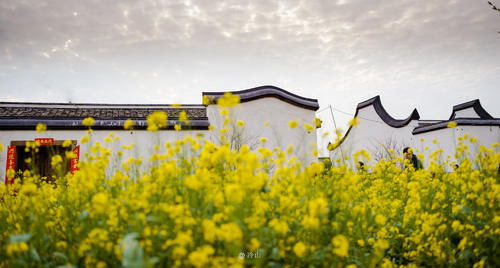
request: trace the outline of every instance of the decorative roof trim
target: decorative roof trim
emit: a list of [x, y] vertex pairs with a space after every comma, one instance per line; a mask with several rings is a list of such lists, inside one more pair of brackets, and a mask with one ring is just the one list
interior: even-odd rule
[[205, 106], [202, 104], [180, 104], [176, 105], [168, 104], [116, 104], [94, 103], [55, 103], [33, 102], [0, 102], [0, 105], [6, 107], [27, 107], [25, 106], [34, 107], [42, 107], [59, 108], [57, 107], [49, 107], [52, 106], [61, 106], [61, 108], [107, 108], [105, 107], [130, 109], [139, 108], [143, 109], [148, 108], [156, 109], [161, 108], [171, 109], [172, 108], [201, 108]]
[[224, 93], [229, 92], [240, 97], [240, 101], [241, 103], [250, 101], [266, 97], [274, 97], [293, 105], [310, 110], [316, 111], [319, 107], [318, 100], [316, 99], [302, 97], [289, 92], [283, 89], [274, 86], [267, 85], [244, 90], [236, 91], [214, 92], [203, 92], [202, 94], [203, 96], [212, 97], [216, 100], [224, 95]]
[[51, 120], [82, 120], [87, 117], [93, 117], [94, 119], [111, 120], [120, 120], [129, 118], [135, 120], [142, 120], [146, 119], [148, 115], [156, 111], [162, 111], [167, 113], [168, 117], [174, 120], [179, 116], [181, 111], [185, 112], [190, 120], [204, 120], [207, 116], [206, 111], [206, 107], [202, 105], [194, 106], [157, 106], [139, 105], [141, 106], [130, 105], [96, 106], [86, 105], [88, 106], [57, 105], [42, 103], [32, 104], [18, 103], [0, 104], [0, 119], [27, 119], [40, 120], [44, 119]]
[[357, 107], [355, 116], [357, 115], [359, 110], [372, 104], [374, 108], [379, 117], [388, 125], [395, 128], [399, 128], [405, 126], [413, 120], [419, 120], [420, 118], [419, 114], [416, 107], [412, 112], [406, 119], [399, 120], [392, 117], [388, 113], [383, 106], [380, 100], [380, 96], [378, 95], [363, 102], [359, 103]]
[[456, 112], [462, 110], [472, 107], [477, 114], [478, 114], [481, 119], [494, 119], [482, 106], [479, 99], [476, 99], [471, 101], [460, 104], [453, 106], [453, 110], [449, 120], [455, 119], [456, 117]]
[[[408, 118], [400, 120], [395, 119], [387, 113], [380, 100], [380, 96], [379, 95], [362, 102], [357, 105], [356, 111], [354, 117], [358, 115], [360, 109], [364, 108], [368, 106], [373, 105], [374, 108], [379, 117], [388, 125], [395, 128], [400, 128], [405, 126], [413, 120], [419, 120], [420, 118], [419, 114], [416, 107], [412, 112]], [[352, 128], [351, 125], [347, 131], [339, 142], [337, 146], [335, 146], [334, 150], [340, 146], [344, 141], [346, 139]]]
[[417, 127], [412, 131], [413, 136], [414, 135], [428, 132], [447, 128], [448, 124], [453, 121], [457, 123], [458, 126], [500, 126], [500, 119], [491, 119], [471, 118], [456, 118], [458, 119], [442, 121], [435, 123]]
[[[38, 123], [45, 124], [49, 130], [77, 130], [88, 129], [88, 127], [83, 125], [81, 119], [0, 119], [0, 130], [35, 130]], [[124, 130], [124, 124], [127, 119], [95, 119], [92, 129], [97, 130]], [[179, 124], [183, 127], [187, 127], [182, 130], [208, 130], [209, 124], [208, 118], [204, 118], [200, 120], [190, 120], [188, 125], [179, 121], [169, 119], [166, 130], [174, 129], [174, 124]], [[142, 130], [147, 129], [147, 120], [143, 119], [135, 120], [134, 130]]]

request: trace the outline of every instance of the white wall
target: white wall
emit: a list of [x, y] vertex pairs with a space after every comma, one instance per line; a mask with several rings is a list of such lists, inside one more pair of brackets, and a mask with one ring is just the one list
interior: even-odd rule
[[[400, 128], [395, 128], [388, 125], [379, 117], [372, 105], [364, 107], [358, 111], [358, 118], [360, 122], [358, 125], [353, 127], [342, 144], [329, 154], [333, 162], [340, 157], [349, 157], [349, 161], [346, 162], [352, 167], [356, 165], [352, 161], [352, 155], [360, 150], [365, 149], [372, 155], [372, 162], [368, 163], [364, 160], [359, 159], [366, 164], [375, 164], [377, 151], [381, 148], [382, 144], [387, 147], [395, 147], [400, 150], [407, 146], [411, 146], [414, 142], [415, 138], [411, 133], [418, 123], [416, 120], [411, 121], [408, 125]], [[400, 154], [402, 152], [396, 152], [396, 154]]]
[[[176, 131], [170, 130], [166, 131], [150, 132], [146, 130], [136, 130], [132, 131], [122, 130], [115, 131], [101, 130], [96, 130], [92, 131], [91, 139], [89, 143], [81, 144], [81, 138], [86, 134], [86, 130], [50, 130], [43, 133], [37, 133], [36, 131], [24, 130], [0, 131], [0, 142], [5, 146], [5, 151], [1, 153], [0, 160], [0, 180], [4, 182], [6, 167], [7, 148], [11, 143], [11, 141], [32, 141], [36, 138], [52, 138], [55, 140], [76, 140], [78, 145], [80, 145], [80, 159], [83, 159], [85, 153], [89, 151], [91, 144], [98, 141], [103, 145], [111, 149], [115, 153], [119, 150], [123, 151], [123, 155], [122, 159], [127, 159], [131, 157], [139, 158], [142, 154], [145, 164], [154, 151], [153, 146], [160, 145], [160, 152], [166, 152], [165, 145], [166, 141], [174, 141], [183, 139], [186, 135], [190, 135], [194, 138], [201, 132], [206, 138], [209, 131]], [[111, 143], [104, 142], [104, 138], [108, 136], [112, 131], [115, 137], [121, 138]], [[135, 148], [131, 150], [124, 150], [120, 146], [135, 144]]]
[[[263, 145], [270, 149], [277, 147], [282, 150], [286, 150], [289, 144], [293, 144], [297, 157], [304, 163], [309, 163], [318, 159], [312, 155], [312, 151], [316, 149], [316, 131], [307, 134], [302, 125], [307, 123], [314, 126], [313, 121], [315, 115], [315, 111], [304, 109], [272, 97], [267, 97], [259, 99], [241, 103], [237, 106], [231, 109], [231, 117], [234, 123], [238, 120], [244, 121], [245, 126], [243, 131], [245, 142], [250, 145], [263, 146], [258, 140], [263, 136], [269, 140]], [[211, 124], [215, 126], [214, 138], [218, 138], [218, 130], [223, 126], [223, 120], [220, 114], [220, 108], [216, 105], [209, 105], [207, 108], [207, 115]], [[294, 129], [289, 129], [289, 121], [297, 119], [299, 126]], [[264, 126], [267, 120], [268, 126]]]
[[475, 111], [473, 107], [470, 107], [468, 108], [456, 111], [455, 112], [455, 118], [480, 118], [480, 117]]
[[[231, 115], [235, 125], [237, 120], [244, 120], [245, 126], [243, 130], [245, 142], [255, 148], [263, 145], [271, 150], [278, 146], [281, 150], [286, 150], [289, 144], [293, 144], [295, 154], [299, 160], [307, 164], [318, 159], [311, 154], [316, 147], [316, 131], [307, 134], [303, 127], [305, 123], [313, 125], [314, 111], [295, 106], [275, 98], [266, 97], [252, 101], [242, 103], [236, 107], [231, 109]], [[145, 130], [136, 130], [132, 131], [122, 130], [113, 131], [103, 130], [93, 130], [91, 142], [84, 144], [80, 143], [82, 137], [86, 134], [86, 130], [49, 130], [43, 133], [38, 133], [34, 130], [12, 130], [0, 131], [0, 142], [4, 145], [5, 151], [0, 154], [0, 179], [3, 183], [5, 176], [7, 148], [13, 141], [32, 141], [36, 138], [52, 138], [56, 140], [76, 140], [80, 148], [80, 159], [84, 158], [85, 153], [89, 151], [91, 144], [97, 141], [116, 152], [120, 150], [124, 151], [122, 159], [143, 157], [145, 164], [154, 151], [153, 146], [160, 145], [161, 152], [165, 152], [165, 142], [183, 139], [187, 134], [195, 138], [199, 132], [207, 139], [213, 142], [217, 142], [219, 135], [218, 129], [222, 126], [223, 120], [217, 105], [208, 105], [207, 110], [207, 115], [211, 124], [215, 126], [215, 130], [181, 131], [166, 130], [155, 132], [149, 132]], [[110, 144], [103, 141], [112, 131], [115, 137], [119, 135], [120, 139]], [[287, 126], [290, 120], [298, 120], [299, 126], [295, 129], [291, 129]], [[121, 145], [136, 144], [134, 150], [122, 150]], [[258, 140], [263, 136], [269, 140], [264, 145]], [[268, 126], [264, 126], [267, 120]]]
[[[351, 167], [355, 167], [355, 163], [352, 160], [352, 154], [362, 149], [367, 150], [372, 156], [372, 160], [371, 165], [375, 164], [377, 150], [382, 148], [381, 144], [396, 150], [396, 156], [402, 156], [401, 150], [407, 146], [413, 148], [415, 154], [424, 154], [424, 167], [429, 166], [429, 155], [440, 148], [444, 151], [441, 155], [440, 161], [445, 162], [449, 154], [451, 162], [456, 161], [455, 154], [458, 143], [457, 138], [463, 136], [468, 132], [469, 137], [477, 137], [477, 141], [474, 145], [468, 141], [464, 142], [469, 146], [470, 155], [469, 159], [473, 159], [478, 152], [479, 146], [482, 145], [489, 147], [496, 142], [500, 142], [500, 128], [497, 126], [463, 126], [460, 125], [455, 128], [445, 128], [414, 135], [412, 133], [413, 129], [418, 125], [418, 121], [414, 120], [404, 127], [398, 128], [391, 127], [383, 122], [381, 118], [377, 115], [374, 108], [370, 105], [359, 110], [358, 115], [360, 122], [358, 126], [353, 127], [341, 145], [335, 150], [330, 153], [330, 157], [333, 161], [344, 156], [350, 157], [346, 163]], [[478, 117], [471, 107], [470, 109], [461, 110], [457, 117]], [[388, 146], [391, 142], [393, 146]], [[432, 142], [436, 139], [436, 143]], [[447, 170], [451, 170], [450, 166]]]
[[[420, 152], [424, 154], [424, 163], [427, 167], [429, 163], [429, 155], [439, 149], [443, 150], [442, 156], [440, 160], [444, 162], [447, 160], [447, 156], [450, 156], [450, 162], [456, 161], [455, 156], [456, 149], [459, 143], [458, 138], [463, 136], [468, 132], [468, 140], [463, 142], [468, 146], [469, 155], [468, 159], [473, 160], [479, 151], [480, 144], [490, 148], [494, 142], [500, 142], [500, 128], [497, 126], [460, 126], [460, 125], [454, 128], [446, 128], [415, 135], [417, 138], [418, 142], [415, 146]], [[470, 137], [475, 137], [478, 139], [474, 144], [470, 142]], [[438, 140], [436, 144], [433, 143], [434, 139]], [[451, 167], [447, 166], [448, 170], [451, 170]], [[420, 139], [424, 139], [423, 143]], [[428, 147], [427, 151], [424, 147]]]

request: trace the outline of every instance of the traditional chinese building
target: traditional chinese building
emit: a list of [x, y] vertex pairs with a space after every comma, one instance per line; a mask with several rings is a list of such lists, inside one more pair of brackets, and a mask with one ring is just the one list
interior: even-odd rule
[[[116, 151], [120, 150], [121, 145], [134, 145], [134, 149], [124, 152], [123, 159], [130, 156], [138, 158], [143, 155], [145, 162], [152, 153], [154, 145], [160, 145], [164, 149], [165, 142], [179, 140], [188, 135], [194, 137], [201, 135], [215, 143], [219, 142], [220, 134], [219, 130], [224, 127], [220, 109], [215, 103], [226, 92], [205, 92], [201, 94], [212, 101], [205, 104], [164, 105], [160, 104], [97, 104], [4, 102], [0, 103], [0, 141], [7, 149], [0, 158], [0, 166], [6, 167], [2, 171], [4, 178], [7, 170], [12, 169], [17, 171], [26, 169], [29, 161], [34, 161], [38, 172], [43, 176], [50, 177], [53, 173], [50, 162], [52, 156], [58, 154], [64, 156], [62, 152], [72, 150], [76, 158], [64, 160], [66, 171], [74, 171], [77, 167], [77, 163], [90, 149], [90, 143], [98, 141], [106, 145], [105, 138], [116, 140], [106, 146]], [[240, 97], [240, 105], [230, 109], [231, 131], [225, 133], [235, 146], [246, 144], [254, 149], [258, 144], [272, 149], [276, 147], [285, 150], [291, 143], [296, 149], [297, 157], [306, 163], [316, 160], [311, 152], [316, 146], [316, 131], [307, 132], [300, 128], [291, 131], [288, 127], [288, 121], [295, 120], [301, 126], [312, 123], [315, 112], [319, 107], [317, 100], [298, 96], [275, 86], [263, 86], [240, 91], [227, 91]], [[155, 111], [164, 111], [168, 116], [168, 127], [157, 132], [147, 132], [147, 116]], [[81, 139], [87, 133], [88, 127], [81, 122], [88, 117], [92, 117], [94, 121], [89, 143], [82, 144]], [[132, 130], [124, 130], [124, 124], [128, 118], [136, 122]], [[37, 142], [40, 146], [36, 152], [27, 149], [31, 142]], [[182, 122], [178, 119], [182, 110], [186, 113], [189, 123]], [[39, 123], [46, 125], [47, 130], [41, 133], [35, 130]], [[235, 126], [238, 120], [244, 121], [244, 126]], [[174, 130], [175, 125], [181, 125], [181, 131]]]
[[[443, 120], [421, 120], [417, 109], [413, 110], [407, 118], [401, 119], [396, 119], [391, 116], [382, 105], [380, 97], [376, 96], [357, 105], [355, 114], [359, 121], [358, 125], [350, 127], [340, 141], [330, 153], [330, 158], [334, 161], [348, 156], [350, 160], [346, 162], [353, 166], [357, 165], [353, 161], [352, 154], [363, 149], [370, 153], [372, 157], [372, 164], [382, 158], [388, 159], [394, 150], [395, 155], [400, 156], [404, 147], [411, 147], [415, 153], [423, 156], [424, 163], [428, 164], [430, 154], [439, 149], [443, 150], [441, 156], [443, 161], [450, 157], [450, 162], [456, 161], [454, 155], [459, 142], [458, 138], [468, 133], [468, 138], [462, 142], [467, 143], [471, 157], [477, 153], [480, 145], [491, 147], [493, 143], [500, 142], [500, 118], [494, 118], [483, 108], [478, 99], [453, 106], [450, 118]], [[451, 121], [452, 123], [453, 128], [448, 127]]]

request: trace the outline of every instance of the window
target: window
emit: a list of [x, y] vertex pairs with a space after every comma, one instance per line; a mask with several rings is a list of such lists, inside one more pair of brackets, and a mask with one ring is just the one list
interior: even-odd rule
[[[29, 150], [25, 149], [28, 141], [12, 141], [10, 147], [15, 146], [14, 170], [16, 171], [16, 179], [18, 178], [22, 179], [22, 175], [25, 170], [30, 170], [32, 173], [40, 175], [41, 178], [45, 178], [49, 181], [52, 181], [55, 176], [62, 176], [75, 169], [77, 161], [66, 157], [66, 152], [76, 151], [78, 155], [79, 148], [76, 146], [76, 141], [72, 141], [71, 147], [63, 147], [62, 145], [64, 141], [55, 141], [52, 139], [40, 139], [39, 141], [41, 145], [35, 149], [30, 148]], [[51, 164], [54, 155], [60, 155], [62, 160], [61, 166], [61, 170], [55, 170]]]

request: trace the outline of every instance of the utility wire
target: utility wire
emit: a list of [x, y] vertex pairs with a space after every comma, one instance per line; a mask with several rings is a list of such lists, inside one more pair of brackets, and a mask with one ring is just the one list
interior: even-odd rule
[[[333, 106], [329, 105], [331, 114], [332, 115], [332, 119], [334, 124], [335, 129], [337, 130], [336, 122], [335, 121], [333, 112], [332, 107]], [[343, 152], [341, 146], [341, 142], [339, 145], [340, 152], [341, 152], [342, 160], [343, 162], [345, 158], [344, 157]]]
[[[343, 114], [352, 116], [354, 117], [355, 115], [351, 113], [346, 112], [335, 108], [330, 105], [326, 107], [317, 112], [318, 113], [319, 113], [327, 109], [332, 109]], [[359, 116], [357, 116], [358, 118], [373, 122], [386, 125], [386, 123], [381, 121], [371, 119]], [[333, 111], [332, 113], [332, 118], [333, 116]], [[336, 125], [335, 128], [337, 128]]]

